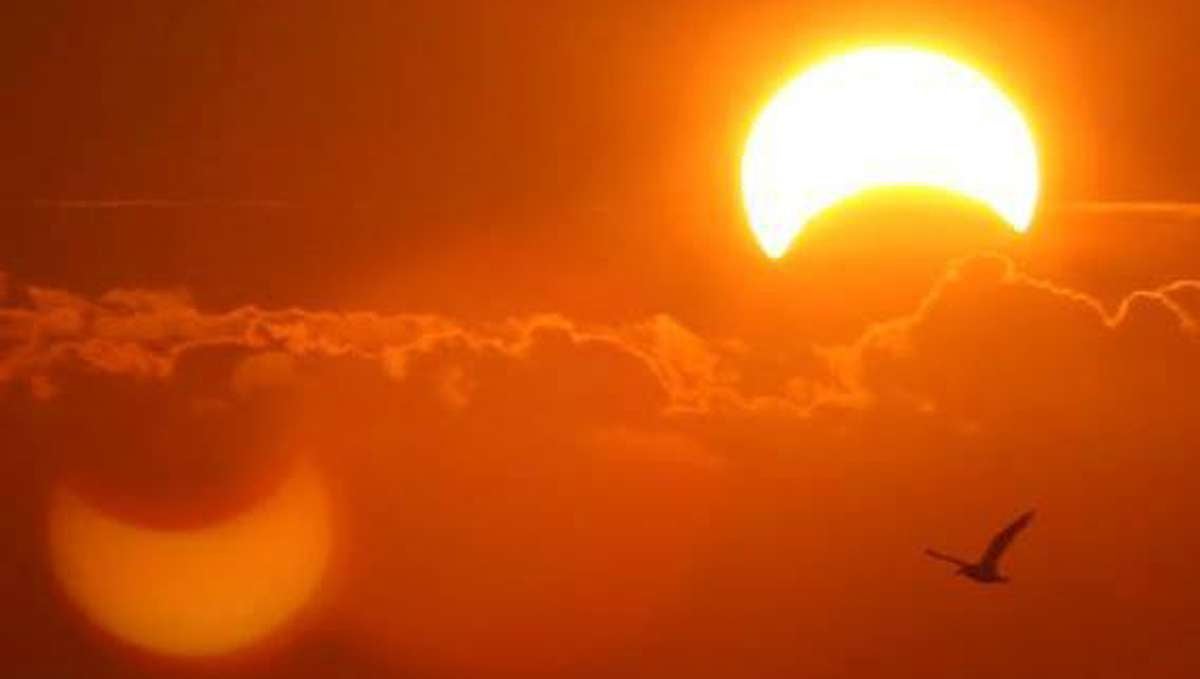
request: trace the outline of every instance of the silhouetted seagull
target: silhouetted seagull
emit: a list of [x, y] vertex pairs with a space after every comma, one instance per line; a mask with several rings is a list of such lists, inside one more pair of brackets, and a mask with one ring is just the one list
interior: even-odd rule
[[1010, 579], [999, 574], [997, 567], [999, 560], [1017, 534], [1029, 524], [1035, 514], [1032, 510], [1022, 515], [994, 537], [978, 563], [973, 563], [926, 548], [925, 553], [934, 558], [952, 563], [959, 566], [957, 573], [981, 583], [1001, 583], [1006, 582]]

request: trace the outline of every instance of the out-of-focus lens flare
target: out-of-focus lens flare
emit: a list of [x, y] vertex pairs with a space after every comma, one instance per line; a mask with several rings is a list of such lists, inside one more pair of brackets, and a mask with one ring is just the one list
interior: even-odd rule
[[223, 522], [193, 530], [157, 530], [135, 525], [105, 513], [63, 485], [52, 495], [48, 518], [49, 544], [53, 569], [66, 594], [95, 626], [130, 644], [163, 655], [198, 657], [223, 655], [254, 645], [288, 622], [313, 597], [323, 579], [330, 558], [332, 530], [328, 494], [313, 467], [304, 464], [266, 499], [251, 509]]
[[1032, 221], [1039, 193], [1039, 162], [1031, 130], [1013, 103], [981, 74], [944, 56], [908, 47], [882, 47], [861, 50], [834, 58], [807, 71], [778, 93], [754, 123], [742, 160], [742, 185], [747, 213], [759, 243], [770, 258], [780, 258], [809, 220], [835, 203], [870, 188], [893, 186], [933, 187], [952, 191], [985, 203], [1016, 231], [1025, 231]]

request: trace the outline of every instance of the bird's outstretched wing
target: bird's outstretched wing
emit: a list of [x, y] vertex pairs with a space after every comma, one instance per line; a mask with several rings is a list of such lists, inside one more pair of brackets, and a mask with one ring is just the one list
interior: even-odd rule
[[1022, 515], [993, 538], [981, 559], [981, 563], [994, 567], [1017, 534], [1025, 528], [1031, 521], [1034, 515], [1032, 510]]
[[953, 556], [949, 555], [930, 549], [926, 549], [924, 554], [936, 559], [949, 562], [962, 567], [968, 567], [973, 565], [966, 561]]

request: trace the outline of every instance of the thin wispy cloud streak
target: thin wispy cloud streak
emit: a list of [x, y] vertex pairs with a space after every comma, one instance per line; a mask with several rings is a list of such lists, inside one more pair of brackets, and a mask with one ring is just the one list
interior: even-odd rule
[[37, 208], [68, 210], [111, 210], [134, 209], [163, 210], [214, 207], [257, 209], [282, 209], [291, 208], [295, 205], [288, 201], [272, 199], [204, 200], [183, 200], [156, 198], [113, 198], [109, 199], [37, 199], [27, 203]]
[[1071, 213], [1096, 214], [1106, 214], [1128, 216], [1164, 216], [1182, 219], [1200, 219], [1200, 202], [1170, 201], [1087, 201], [1065, 204], [1059, 208], [1062, 212]]

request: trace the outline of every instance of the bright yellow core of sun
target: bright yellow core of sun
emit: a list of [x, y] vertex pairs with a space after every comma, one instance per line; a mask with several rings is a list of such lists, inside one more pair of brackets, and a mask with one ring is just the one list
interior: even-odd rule
[[835, 203], [871, 188], [904, 186], [940, 188], [983, 202], [1016, 231], [1026, 231], [1033, 218], [1039, 191], [1039, 163], [1031, 130], [1016, 107], [1001, 91], [978, 72], [944, 56], [908, 47], [867, 48], [832, 58], [803, 73], [776, 95], [754, 123], [742, 160], [742, 185], [747, 212], [757, 239], [768, 256], [779, 259], [808, 221]]

